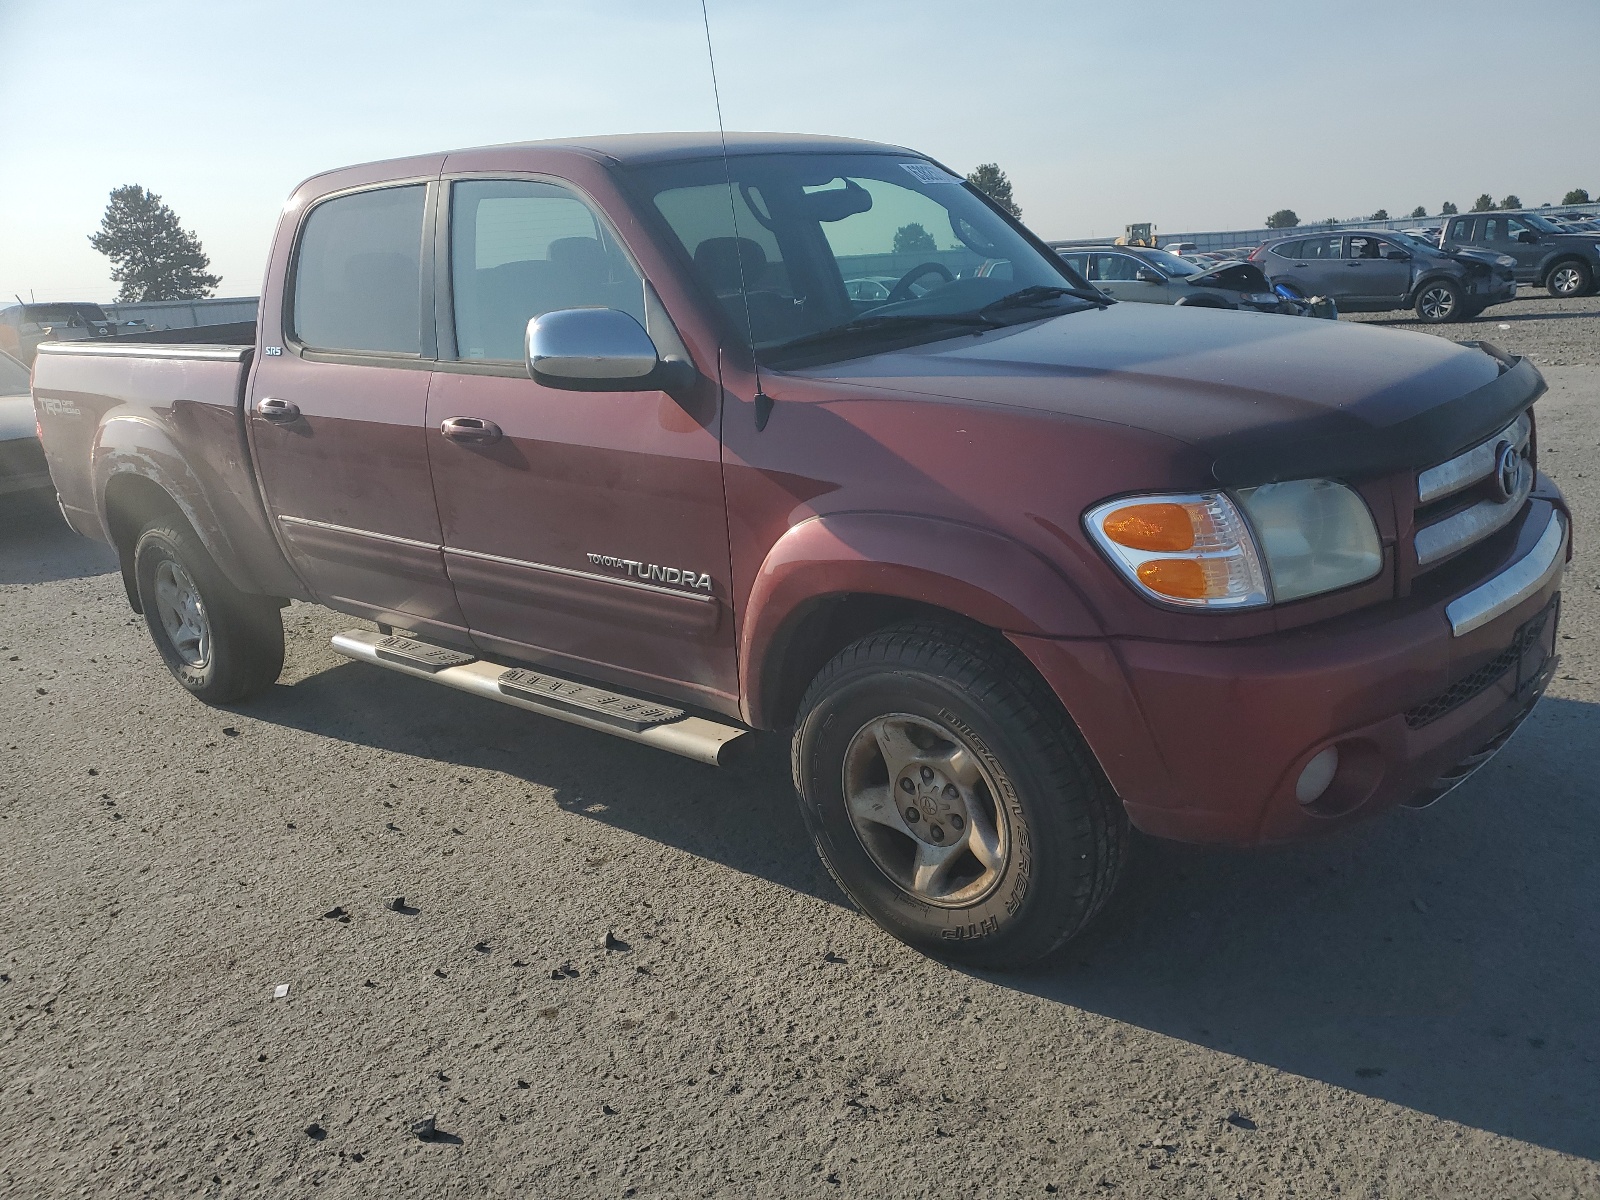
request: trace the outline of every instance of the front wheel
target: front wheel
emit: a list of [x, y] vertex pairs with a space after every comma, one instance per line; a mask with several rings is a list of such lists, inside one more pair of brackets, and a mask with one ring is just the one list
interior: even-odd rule
[[208, 704], [225, 704], [241, 700], [270, 686], [280, 674], [284, 658], [283, 629], [276, 602], [238, 591], [221, 573], [196, 535], [180, 520], [164, 517], [153, 522], [142, 531], [134, 547], [134, 574], [141, 607], [154, 644], [172, 675], [191, 693]]
[[1424, 285], [1418, 293], [1415, 302], [1415, 310], [1419, 319], [1430, 324], [1446, 323], [1462, 319], [1465, 307], [1461, 290], [1448, 280], [1434, 280]]
[[1551, 269], [1546, 282], [1548, 292], [1553, 296], [1559, 298], [1567, 298], [1588, 295], [1593, 282], [1593, 277], [1586, 263], [1574, 260], [1558, 263]]
[[1120, 803], [1055, 698], [1010, 648], [960, 629], [918, 622], [874, 633], [845, 649], [823, 669], [807, 691], [792, 746], [793, 773], [803, 815], [823, 860], [846, 893], [889, 933], [927, 953], [976, 966], [1015, 969], [1042, 959], [1083, 929], [1110, 896], [1127, 856], [1128, 826]]

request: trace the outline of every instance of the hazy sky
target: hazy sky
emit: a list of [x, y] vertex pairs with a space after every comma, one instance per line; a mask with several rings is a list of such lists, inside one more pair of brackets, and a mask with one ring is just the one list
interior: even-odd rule
[[[831, 133], [911, 145], [963, 171], [996, 160], [1010, 174], [1027, 223], [1046, 238], [1107, 234], [1148, 219], [1165, 232], [1255, 226], [1285, 205], [1307, 220], [1471, 202], [1481, 191], [1540, 204], [1578, 185], [1600, 194], [1600, 137], [1594, 126], [1600, 2], [1521, 7], [1498, 0], [1320, 3], [1259, 0], [1146, 0], [1145, 4], [1035, 0], [709, 0], [725, 120], [729, 128]], [[351, 0], [0, 0], [0, 298], [111, 299], [107, 262], [87, 246], [113, 186], [137, 182], [161, 194], [205, 244], [224, 295], [255, 295], [277, 211], [300, 178], [351, 162], [461, 146], [593, 133], [714, 128], [715, 118], [699, 0], [453, 0], [449, 3]]]

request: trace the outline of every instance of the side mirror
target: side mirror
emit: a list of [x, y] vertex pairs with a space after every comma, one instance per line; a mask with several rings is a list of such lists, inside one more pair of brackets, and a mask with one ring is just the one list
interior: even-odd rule
[[585, 308], [550, 311], [529, 321], [526, 333], [526, 369], [533, 380], [547, 387], [575, 391], [616, 391], [679, 390], [694, 379], [694, 367], [682, 360], [660, 360], [654, 343], [641, 325], [629, 314], [613, 309]]
[[1403, 250], [1394, 249], [1386, 252], [1384, 256], [1388, 261], [1409, 261], [1412, 257], [1410, 253]]
[[1517, 241], [1524, 244], [1537, 244], [1539, 240], [1538, 235], [1531, 231], [1525, 230], [1519, 232], [1516, 236]]
[[1165, 279], [1161, 274], [1154, 270], [1149, 268], [1141, 268], [1136, 271], [1135, 276], [1136, 281], [1151, 284], [1165, 283]]

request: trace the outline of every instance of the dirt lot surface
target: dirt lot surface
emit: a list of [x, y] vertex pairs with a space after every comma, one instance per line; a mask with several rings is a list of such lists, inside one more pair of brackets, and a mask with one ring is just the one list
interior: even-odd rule
[[1549, 366], [1600, 365], [1600, 299], [1595, 296], [1557, 300], [1544, 290], [1522, 285], [1517, 299], [1497, 305], [1470, 321], [1440, 326], [1425, 326], [1409, 311], [1394, 313], [1345, 314], [1341, 319], [1374, 323], [1394, 328], [1434, 333], [1454, 340], [1485, 339], [1512, 353], [1527, 355], [1542, 369]]
[[[266, 698], [229, 712], [199, 706], [167, 678], [103, 548], [67, 533], [48, 506], [8, 503], [0, 516], [0, 1196], [669, 1196], [1592, 1197], [1600, 1194], [1600, 695], [1600, 567], [1587, 549], [1600, 522], [1600, 368], [1564, 366], [1538, 410], [1546, 462], [1577, 507], [1580, 556], [1565, 591], [1561, 669], [1548, 699], [1495, 762], [1437, 807], [1387, 816], [1320, 843], [1250, 854], [1144, 842], [1122, 897], [1099, 928], [1047, 971], [1017, 978], [960, 973], [903, 949], [847, 906], [812, 855], [788, 790], [784, 744], [769, 739], [753, 766], [722, 772], [345, 661], [326, 647], [346, 618], [293, 606], [287, 673]], [[1531, 299], [1489, 315], [1530, 318], [1487, 336], [1544, 358], [1595, 363], [1598, 321]], [[430, 1115], [446, 1137], [420, 1142], [409, 1126]]]

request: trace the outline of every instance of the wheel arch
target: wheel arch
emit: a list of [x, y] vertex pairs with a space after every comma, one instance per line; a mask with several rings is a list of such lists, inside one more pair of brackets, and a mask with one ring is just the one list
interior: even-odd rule
[[939, 519], [887, 513], [856, 513], [810, 519], [790, 529], [771, 549], [750, 590], [740, 637], [741, 695], [745, 721], [758, 728], [781, 728], [791, 721], [806, 686], [825, 663], [844, 646], [875, 629], [904, 620], [933, 619], [963, 624], [999, 637], [1011, 632], [1063, 636], [1100, 635], [1101, 626], [1069, 579], [1026, 546], [991, 531]]

